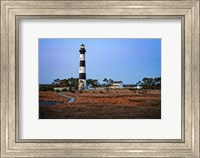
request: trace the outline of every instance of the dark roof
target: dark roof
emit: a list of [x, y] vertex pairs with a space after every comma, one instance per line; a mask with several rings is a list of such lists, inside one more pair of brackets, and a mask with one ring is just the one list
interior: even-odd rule
[[84, 44], [80, 45], [83, 46], [84, 46]]
[[123, 81], [113, 81], [113, 83], [121, 83]]
[[134, 87], [138, 85], [134, 84], [125, 84], [122, 86], [127, 87]]

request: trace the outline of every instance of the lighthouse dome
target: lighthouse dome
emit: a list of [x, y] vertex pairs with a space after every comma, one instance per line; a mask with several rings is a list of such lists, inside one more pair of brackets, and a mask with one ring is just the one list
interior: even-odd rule
[[83, 44], [82, 43], [81, 48], [85, 48], [85, 45]]

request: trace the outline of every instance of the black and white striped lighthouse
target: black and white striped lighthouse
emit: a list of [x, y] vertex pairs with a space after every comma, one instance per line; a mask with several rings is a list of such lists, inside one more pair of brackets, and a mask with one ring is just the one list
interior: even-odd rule
[[86, 52], [84, 44], [82, 44], [79, 51], [80, 53], [80, 58], [79, 73], [79, 90], [85, 89], [87, 87], [86, 82], [86, 69], [85, 56], [85, 52]]

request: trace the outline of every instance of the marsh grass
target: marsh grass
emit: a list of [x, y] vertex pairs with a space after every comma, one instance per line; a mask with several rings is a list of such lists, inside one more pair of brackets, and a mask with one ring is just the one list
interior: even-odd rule
[[[104, 91], [89, 91], [80, 93], [76, 93], [62, 92], [65, 94], [76, 98], [76, 101], [73, 103], [67, 103], [65, 100], [62, 104], [53, 106], [39, 106], [39, 118], [42, 119], [161, 119], [161, 96], [159, 90], [152, 90], [148, 92], [144, 93], [138, 93], [133, 91], [125, 90], [121, 90], [116, 93], [114, 90], [108, 92]], [[54, 92], [40, 92], [40, 99], [52, 100], [57, 100], [62, 101], [67, 99], [61, 96]]]

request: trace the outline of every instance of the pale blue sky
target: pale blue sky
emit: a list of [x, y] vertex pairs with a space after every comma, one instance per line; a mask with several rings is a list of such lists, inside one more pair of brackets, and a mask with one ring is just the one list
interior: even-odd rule
[[93, 38], [87, 39], [88, 38], [78, 39], [74, 38], [56, 39], [44, 38], [39, 40], [39, 84], [46, 84], [50, 83], [57, 78], [61, 79], [73, 77], [78, 79], [79, 73], [79, 49], [82, 42], [85, 46], [86, 52], [86, 75], [87, 79], [91, 78], [94, 79], [98, 79], [101, 84], [104, 78], [110, 78], [116, 81], [122, 81], [126, 84], [134, 84], [145, 77], [157, 77], [161, 76], [161, 39], [121, 39], [123, 38], [115, 39], [117, 38], [111, 39], [108, 38], [104, 39]]

